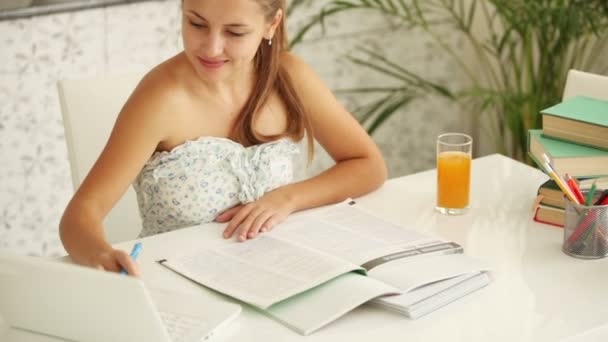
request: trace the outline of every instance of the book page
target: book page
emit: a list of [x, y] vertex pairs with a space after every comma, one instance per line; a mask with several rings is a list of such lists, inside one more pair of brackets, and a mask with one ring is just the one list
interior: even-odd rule
[[388, 305], [392, 305], [396, 308], [407, 311], [416, 304], [436, 295], [441, 292], [449, 289], [454, 286], [463, 282], [464, 281], [482, 273], [478, 272], [476, 273], [470, 273], [447, 279], [443, 281], [434, 282], [430, 284], [421, 287], [412, 291], [401, 294], [400, 295], [388, 296], [376, 299], [375, 302], [380, 302]]
[[297, 217], [283, 225], [273, 233], [275, 237], [312, 248], [348, 261], [357, 265], [362, 265], [368, 261], [423, 246], [443, 243], [414, 231], [406, 229], [388, 222], [365, 212], [351, 205], [341, 204], [330, 208], [322, 212], [318, 212], [313, 215]]
[[477, 260], [461, 254], [421, 256], [410, 258], [405, 258], [383, 264], [369, 271], [369, 276], [396, 287], [404, 292], [408, 292], [425, 285], [466, 274], [475, 273], [489, 270], [488, 266]]
[[400, 294], [399, 290], [372, 278], [350, 272], [337, 277], [325, 283], [272, 306], [268, 309], [266, 313], [303, 335], [308, 335], [366, 302], [383, 295]]
[[359, 265], [374, 259], [374, 264], [382, 264], [376, 259], [388, 256], [387, 260], [398, 258], [400, 253], [419, 249], [423, 246], [441, 243], [416, 232], [399, 227], [344, 203], [326, 209], [294, 215], [273, 230], [243, 243], [234, 243], [175, 258], [171, 258], [163, 264], [201, 284], [256, 306], [264, 308], [325, 282], [347, 272], [355, 270], [365, 273], [365, 269]]
[[242, 243], [235, 243], [227, 246], [209, 250], [202, 250], [193, 254], [180, 256], [163, 262], [164, 265], [203, 285], [261, 308], [266, 308], [273, 304], [320, 284], [341, 274], [355, 270], [364, 272], [362, 268], [329, 255], [274, 238], [269, 235], [261, 235], [255, 239]]
[[431, 284], [411, 292], [393, 296], [386, 296], [372, 300], [372, 304], [376, 304], [390, 309], [405, 315], [413, 319], [418, 318], [452, 302], [489, 284], [491, 279], [486, 272], [468, 274]]

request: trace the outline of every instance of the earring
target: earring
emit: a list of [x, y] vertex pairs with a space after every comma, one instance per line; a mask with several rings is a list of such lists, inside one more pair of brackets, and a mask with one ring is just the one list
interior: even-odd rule
[[272, 38], [268, 39], [268, 45], [271, 46], [272, 44]]

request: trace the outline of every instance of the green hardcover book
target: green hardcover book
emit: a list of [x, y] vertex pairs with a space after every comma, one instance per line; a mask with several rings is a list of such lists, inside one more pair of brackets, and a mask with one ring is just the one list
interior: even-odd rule
[[608, 101], [601, 100], [582, 96], [576, 96], [565, 100], [559, 104], [548, 108], [541, 111], [543, 127], [543, 134], [548, 137], [565, 140], [571, 142], [608, 150]]
[[564, 209], [566, 204], [566, 199], [564, 198], [564, 194], [561, 190], [557, 185], [553, 179], [549, 179], [541, 185], [537, 191], [537, 195], [541, 195], [542, 199], [540, 200], [540, 204], [557, 208]]
[[602, 150], [549, 138], [544, 136], [541, 130], [529, 130], [528, 135], [528, 152], [531, 158], [541, 167], [544, 160], [543, 154], [546, 154], [557, 173], [563, 176], [566, 173], [573, 177], [584, 176], [595, 177], [608, 176], [608, 151]]
[[[549, 179], [539, 186], [536, 194], [542, 196], [539, 202], [542, 205], [564, 209], [566, 205], [566, 199], [564, 194], [553, 179]], [[608, 189], [608, 177], [600, 178], [574, 177], [574, 180], [582, 191], [588, 191], [592, 184], [595, 183], [598, 190]]]

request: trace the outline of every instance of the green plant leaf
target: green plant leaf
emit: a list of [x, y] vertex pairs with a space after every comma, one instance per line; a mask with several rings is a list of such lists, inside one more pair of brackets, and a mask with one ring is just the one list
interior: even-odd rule
[[373, 135], [376, 130], [386, 121], [391, 117], [401, 108], [407, 104], [415, 98], [408, 95], [404, 95], [402, 96], [383, 108], [374, 119], [371, 124], [367, 130], [370, 135]]
[[[417, 29], [416, 34], [426, 34], [464, 74], [468, 79], [467, 86], [456, 93], [452, 84], [445, 84], [411, 71], [405, 61], [393, 61], [378, 51], [363, 47], [346, 57], [348, 61], [357, 65], [362, 72], [375, 72], [386, 80], [381, 86], [353, 87], [342, 91], [351, 93], [367, 94], [373, 97], [370, 102], [356, 110], [359, 119], [367, 125], [370, 132], [374, 132], [391, 117], [415, 98], [431, 95], [437, 95], [475, 109], [479, 116], [486, 116], [488, 124], [499, 143], [497, 149], [521, 160], [525, 160], [527, 129], [541, 127], [539, 110], [560, 101], [567, 71], [571, 68], [582, 70], [608, 70], [608, 1], [603, 0], [368, 0], [329, 0], [322, 11], [296, 35], [298, 42], [313, 26], [322, 25], [328, 17], [352, 10], [364, 10], [398, 18], [401, 30]], [[446, 27], [462, 37], [473, 51], [473, 56], [453, 47], [444, 34]], [[472, 29], [474, 22], [484, 26]]]

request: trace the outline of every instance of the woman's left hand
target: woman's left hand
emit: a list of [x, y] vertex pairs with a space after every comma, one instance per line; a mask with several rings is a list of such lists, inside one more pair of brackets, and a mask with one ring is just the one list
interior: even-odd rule
[[290, 214], [295, 210], [288, 197], [279, 188], [267, 193], [256, 201], [245, 204], [238, 205], [229, 209], [215, 218], [217, 222], [230, 222], [225, 230], [223, 234], [224, 238], [231, 238], [236, 231], [237, 236], [237, 240], [242, 242], [255, 237], [260, 233], [271, 230], [275, 225], [281, 222]]

